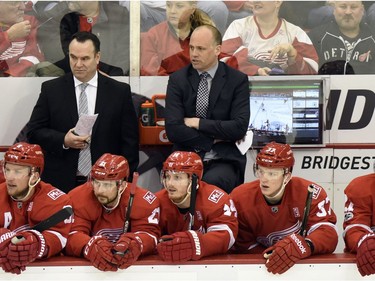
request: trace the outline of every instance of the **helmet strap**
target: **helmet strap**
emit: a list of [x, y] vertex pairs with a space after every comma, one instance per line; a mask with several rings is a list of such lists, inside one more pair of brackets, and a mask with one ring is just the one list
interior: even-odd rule
[[12, 197], [12, 199], [16, 201], [20, 201], [22, 202], [26, 201], [30, 198], [34, 191], [35, 187], [41, 180], [40, 175], [38, 178], [33, 184], [31, 182], [32, 178], [35, 173], [33, 173], [30, 177], [28, 183], [28, 191], [26, 195], [22, 198], [16, 198]]
[[179, 202], [176, 202], [172, 200], [171, 199], [172, 203], [173, 203], [179, 208], [186, 208], [190, 206], [183, 206], [184, 203], [189, 199], [190, 199], [191, 194], [192, 180], [190, 180], [187, 190], [187, 192], [183, 200]]
[[266, 201], [272, 204], [278, 203], [281, 199], [283, 196], [285, 189], [286, 185], [287, 185], [291, 178], [291, 174], [289, 178], [289, 179], [284, 178], [290, 173], [285, 173], [287, 174], [284, 174], [283, 182], [279, 190], [275, 195], [271, 196], [264, 195], [264, 196], [266, 199]]
[[122, 182], [122, 180], [119, 187], [118, 187], [116, 200], [116, 204], [112, 207], [108, 207], [103, 204], [102, 205], [104, 209], [108, 212], [110, 212], [116, 208], [119, 204], [121, 197], [123, 193], [126, 189], [128, 184], [129, 183], [125, 181], [125, 186], [121, 191], [120, 189]]

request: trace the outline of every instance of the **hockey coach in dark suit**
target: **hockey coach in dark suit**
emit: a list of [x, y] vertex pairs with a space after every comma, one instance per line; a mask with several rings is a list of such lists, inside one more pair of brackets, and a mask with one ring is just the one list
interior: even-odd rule
[[221, 34], [214, 26], [204, 25], [193, 30], [190, 41], [190, 56], [191, 64], [172, 74], [169, 78], [166, 99], [166, 130], [168, 138], [174, 145], [174, 150], [196, 151], [201, 157], [204, 164], [204, 172], [202, 180], [219, 187], [229, 193], [235, 187], [243, 183], [246, 163], [246, 155], [242, 155], [237, 148], [235, 143], [243, 138], [247, 131], [250, 116], [249, 93], [249, 83], [247, 75], [228, 66], [218, 60], [221, 50]]
[[[136, 169], [139, 162], [139, 143], [137, 118], [131, 96], [130, 86], [101, 74], [97, 69], [100, 59], [100, 40], [90, 32], [78, 32], [73, 36], [69, 46], [69, 60], [72, 73], [43, 83], [41, 89], [41, 93], [35, 106], [28, 124], [28, 138], [30, 142], [39, 144], [45, 152], [45, 170], [42, 177], [44, 181], [48, 182], [66, 192], [86, 181], [92, 164], [105, 153], [121, 155], [128, 160], [130, 168], [130, 176]], [[76, 135], [74, 128], [82, 112], [90, 115], [99, 114], [90, 134], [86, 135]], [[84, 91], [85, 95], [81, 95]]]

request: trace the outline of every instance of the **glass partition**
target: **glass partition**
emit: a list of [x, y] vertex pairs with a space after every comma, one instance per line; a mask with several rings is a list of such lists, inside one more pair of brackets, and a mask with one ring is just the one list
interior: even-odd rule
[[190, 63], [189, 44], [192, 31], [198, 26], [205, 24], [215, 25], [222, 34], [223, 38], [220, 60], [242, 71], [250, 76], [338, 74], [375, 74], [375, 43], [373, 27], [375, 22], [375, 1], [122, 1], [0, 1], [0, 77], [19, 76], [59, 76], [70, 71], [68, 55], [68, 46], [71, 35], [78, 31], [85, 30], [96, 34], [101, 42], [101, 61], [98, 69], [111, 76], [167, 76]]

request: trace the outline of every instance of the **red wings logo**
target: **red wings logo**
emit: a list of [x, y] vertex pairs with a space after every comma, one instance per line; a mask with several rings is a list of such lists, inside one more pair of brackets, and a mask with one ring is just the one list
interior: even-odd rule
[[152, 193], [149, 191], [142, 197], [150, 204], [152, 204], [156, 198], [156, 196]]
[[224, 194], [224, 193], [225, 192], [221, 191], [215, 189], [210, 195], [208, 199], [208, 200], [213, 202], [216, 203], [217, 203]]

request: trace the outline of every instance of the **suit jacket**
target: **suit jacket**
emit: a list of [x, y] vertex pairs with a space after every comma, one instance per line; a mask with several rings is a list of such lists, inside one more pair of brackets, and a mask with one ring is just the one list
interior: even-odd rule
[[[201, 156], [212, 149], [224, 160], [232, 161], [238, 169], [240, 181], [243, 183], [246, 163], [246, 156], [240, 153], [235, 144], [236, 141], [242, 139], [245, 135], [248, 127], [250, 115], [249, 92], [250, 83], [247, 76], [243, 73], [232, 68], [219, 61], [219, 65], [211, 85], [209, 101], [209, 106], [207, 114], [207, 119], [201, 119], [199, 130], [187, 127], [184, 123], [184, 117], [196, 117], [196, 101], [198, 85], [200, 80], [198, 72], [190, 65], [170, 75], [167, 89], [165, 114], [166, 120], [166, 131], [168, 138], [174, 145], [173, 150], [185, 150], [198, 152]], [[214, 143], [214, 139], [223, 141]]]
[[[30, 142], [40, 144], [45, 154], [45, 168], [41, 178], [67, 193], [75, 186], [75, 181], [78, 164], [79, 149], [63, 149], [64, 138], [69, 129], [74, 128], [78, 119], [78, 113], [73, 77], [71, 73], [61, 77], [47, 81], [42, 84], [40, 96], [34, 108], [28, 125], [29, 129], [27, 136]], [[99, 73], [95, 113], [99, 114], [92, 131], [91, 142], [91, 155], [93, 164], [103, 153], [110, 153], [124, 156], [128, 160], [131, 175], [138, 165], [139, 161], [139, 147], [138, 126], [136, 114], [133, 104], [129, 85], [104, 76]]]

